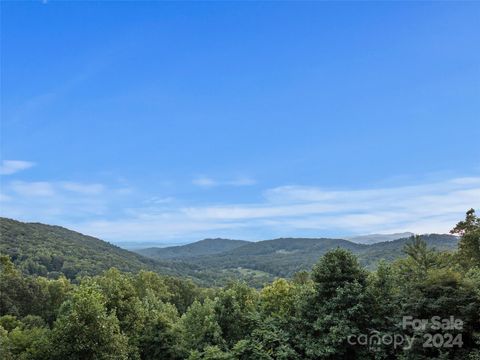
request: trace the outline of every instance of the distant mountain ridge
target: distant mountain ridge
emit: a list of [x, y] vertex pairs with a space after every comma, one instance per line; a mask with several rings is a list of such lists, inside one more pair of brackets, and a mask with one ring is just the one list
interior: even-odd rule
[[[282, 238], [253, 242], [241, 240], [218, 239], [207, 239], [194, 243], [166, 248], [152, 248], [140, 250], [136, 253], [123, 249], [102, 240], [60, 227], [36, 223], [25, 223], [0, 217], [0, 255], [7, 254], [23, 273], [34, 275], [41, 275], [55, 278], [62, 274], [71, 279], [81, 276], [98, 274], [112, 267], [129, 272], [144, 270], [154, 271], [160, 274], [188, 277], [204, 285], [222, 285], [233, 278], [245, 280], [251, 285], [259, 286], [278, 277], [289, 277], [300, 270], [309, 270], [326, 251], [340, 247], [348, 250], [357, 255], [362, 265], [373, 269], [380, 259], [391, 261], [403, 256], [403, 248], [410, 238], [400, 239], [372, 244], [361, 244], [343, 239], [319, 238]], [[459, 239], [451, 235], [430, 234], [422, 236], [429, 246], [442, 250], [455, 250]]]
[[186, 258], [205, 255], [212, 255], [235, 249], [251, 242], [242, 240], [234, 240], [218, 238], [210, 238], [183, 245], [173, 246], [162, 248], [151, 248], [141, 249], [135, 252], [159, 259]]
[[168, 243], [160, 241], [114, 241], [113, 244], [122, 248], [130, 251], [149, 248], [163, 248], [167, 247], [187, 245], [189, 242], [184, 241], [180, 242], [174, 242], [176, 243], [168, 242]]
[[376, 243], [381, 242], [391, 241], [404, 238], [409, 238], [415, 234], [411, 232], [402, 232], [404, 233], [384, 234], [372, 234], [350, 237], [346, 237], [345, 239], [356, 243], [365, 244], [372, 244]]
[[[276, 276], [288, 277], [301, 270], [309, 270], [323, 254], [332, 249], [339, 247], [349, 250], [358, 256], [359, 260], [364, 266], [372, 268], [382, 259], [391, 261], [403, 256], [403, 248], [411, 237], [370, 244], [361, 244], [343, 239], [319, 238], [283, 238], [253, 242], [246, 241], [242, 245], [226, 251], [217, 251], [213, 254], [204, 254], [189, 252], [187, 256], [183, 256], [183, 248], [188, 246], [190, 250], [203, 241], [182, 246], [157, 249], [144, 249], [140, 254], [157, 259], [162, 259], [167, 255], [172, 262], [187, 262], [200, 268], [221, 271], [228, 269], [249, 269], [259, 271]], [[422, 236], [429, 247], [434, 247], [438, 250], [454, 250], [457, 246], [458, 238], [452, 235], [431, 234]], [[224, 239], [218, 239], [218, 243], [232, 241]]]

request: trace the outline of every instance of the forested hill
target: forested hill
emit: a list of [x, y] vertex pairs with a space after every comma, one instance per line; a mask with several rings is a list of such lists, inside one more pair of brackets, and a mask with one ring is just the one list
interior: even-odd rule
[[[360, 262], [368, 267], [372, 268], [372, 265], [377, 264], [379, 260], [393, 261], [401, 257], [405, 256], [404, 252], [404, 248], [407, 243], [411, 242], [412, 237], [408, 237], [391, 241], [387, 241], [369, 245], [358, 252], [355, 252]], [[458, 237], [446, 234], [425, 234], [420, 236], [429, 247], [439, 251], [452, 251], [456, 249], [459, 241]]]
[[214, 239], [206, 239], [185, 245], [179, 246], [174, 246], [162, 248], [155, 248], [157, 247], [141, 249], [135, 252], [144, 255], [158, 259], [186, 258], [205, 255], [212, 255], [235, 249], [250, 242], [242, 240], [235, 240], [216, 238]]
[[62, 273], [68, 278], [73, 279], [80, 275], [93, 275], [98, 274], [112, 267], [116, 267], [120, 270], [130, 272], [136, 272], [142, 269], [155, 271], [163, 274], [180, 275], [187, 275], [194, 271], [187, 264], [163, 263], [123, 249], [102, 240], [89, 236], [58, 226], [54, 226], [37, 223], [26, 223], [0, 217], [0, 253], [9, 255], [13, 262], [26, 274], [32, 274], [52, 277], [56, 277]]
[[[211, 267], [201, 267], [198, 276], [212, 274], [210, 286], [227, 274], [231, 279], [238, 261], [250, 261], [238, 273], [251, 272], [249, 276], [257, 276], [253, 269], [270, 259], [278, 272], [281, 267], [338, 245], [350, 249], [332, 248], [317, 260], [312, 269], [298, 273], [290, 279], [278, 278], [268, 284], [250, 281], [258, 290], [240, 281], [230, 281], [224, 286], [200, 287], [187, 279], [144, 271], [133, 274], [111, 269], [95, 276], [78, 278], [71, 282], [63, 277], [56, 279], [27, 275], [0, 253], [0, 359], [11, 360], [119, 359], [158, 360], [277, 360], [362, 359], [422, 360], [431, 359], [480, 360], [478, 337], [480, 333], [480, 220], [471, 209], [464, 220], [455, 225], [454, 232], [462, 235], [457, 248], [450, 252], [433, 251], [427, 244], [449, 248], [458, 239], [447, 235], [429, 235], [372, 245], [355, 244], [342, 239], [278, 239], [246, 244], [220, 254], [186, 258], [189, 262], [199, 258]], [[27, 224], [1, 219], [2, 244], [19, 245], [16, 263], [25, 266], [36, 248], [63, 254], [68, 252], [71, 259], [80, 259], [75, 250], [85, 251], [87, 256], [100, 245], [105, 252], [114, 251], [115, 261], [131, 254], [99, 240], [61, 228], [37, 224]], [[390, 263], [382, 263], [373, 271], [361, 267], [353, 251], [362, 256], [404, 256]], [[448, 340], [448, 346], [426, 346], [428, 337]], [[415, 326], [413, 319], [427, 319], [423, 330]], [[412, 319], [411, 325], [399, 326], [407, 318]], [[272, 279], [273, 273], [265, 273], [265, 280]], [[395, 334], [397, 348], [389, 334]], [[405, 255], [399, 252], [405, 246]]]
[[[60, 227], [36, 223], [25, 223], [0, 217], [0, 253], [8, 255], [19, 269], [25, 274], [47, 276], [55, 279], [62, 273], [71, 280], [83, 275], [96, 275], [114, 266], [122, 271], [137, 272], [142, 269], [150, 270], [165, 275], [175, 275], [190, 278], [203, 285], [222, 285], [233, 279], [241, 279], [257, 287], [278, 277], [292, 277], [297, 271], [310, 270], [319, 258], [328, 251], [339, 247], [349, 250], [357, 255], [362, 265], [373, 269], [381, 258], [391, 261], [404, 256], [403, 249], [409, 238], [369, 245], [354, 243], [348, 240], [323, 238], [316, 239], [300, 238], [283, 238], [256, 242], [222, 239], [208, 239], [187, 245], [164, 248], [153, 248], [140, 250], [141, 254], [131, 252], [96, 238]], [[449, 235], [429, 235], [423, 237], [428, 246], [443, 250], [454, 250], [457, 245], [457, 238]]]
[[[221, 271], [234, 271], [240, 274], [254, 270], [261, 273], [252, 273], [248, 275], [264, 275], [288, 277], [292, 276], [296, 271], [309, 270], [318, 258], [330, 250], [340, 247], [351, 251], [358, 256], [361, 264], [373, 269], [381, 258], [390, 261], [403, 256], [403, 248], [410, 238], [401, 239], [368, 245], [355, 243], [342, 239], [318, 238], [280, 238], [256, 242], [249, 242], [233, 249], [211, 255], [203, 255], [183, 257], [183, 248], [187, 246], [191, 247], [195, 244], [168, 248], [146, 249], [140, 252], [144, 255], [157, 259], [162, 259], [162, 252], [167, 253], [172, 262], [187, 262], [192, 265], [196, 265], [200, 268]], [[429, 247], [433, 247], [439, 250], [454, 250], [457, 246], [458, 238], [451, 235], [430, 234], [421, 236]]]
[[391, 241], [404, 238], [408, 238], [415, 235], [414, 233], [408, 232], [402, 232], [404, 233], [384, 234], [374, 234], [364, 235], [345, 238], [348, 240], [356, 243], [365, 244], [372, 244], [382, 242]]

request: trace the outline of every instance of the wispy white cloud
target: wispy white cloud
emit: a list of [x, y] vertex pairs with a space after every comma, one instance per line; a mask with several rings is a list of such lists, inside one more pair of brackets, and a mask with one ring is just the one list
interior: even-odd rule
[[1, 165], [0, 168], [0, 175], [11, 175], [20, 171], [25, 170], [34, 166], [35, 165], [33, 162], [18, 160], [3, 160]]
[[234, 186], [246, 186], [255, 185], [256, 183], [256, 182], [253, 178], [247, 177], [239, 177], [227, 182], [226, 183], [226, 184]]
[[23, 197], [39, 197], [52, 196], [56, 193], [52, 184], [48, 182], [33, 182], [15, 181], [10, 184], [11, 189], [17, 194]]
[[253, 178], [244, 176], [238, 177], [231, 180], [225, 180], [223, 181], [217, 180], [207, 176], [198, 176], [192, 180], [192, 184], [201, 187], [209, 188], [219, 186], [250, 186], [256, 184], [256, 182]]
[[87, 222], [77, 225], [77, 228], [112, 240], [141, 238], [142, 240], [197, 239], [211, 235], [241, 238], [260, 238], [258, 234], [285, 235], [300, 235], [322, 236], [334, 233], [353, 234], [398, 232], [409, 231], [418, 233], [447, 232], [463, 217], [465, 211], [471, 207], [480, 208], [480, 176], [469, 178], [457, 178], [411, 186], [406, 186], [372, 189], [354, 189], [332, 190], [315, 187], [295, 186], [285, 186], [269, 189], [264, 192], [265, 201], [259, 203], [200, 206], [178, 206], [155, 208], [140, 208], [129, 212], [128, 216], [116, 220]]
[[9, 196], [5, 194], [0, 193], [0, 202], [6, 202], [11, 200], [12, 198]]
[[104, 185], [95, 183], [91, 184], [87, 183], [71, 182], [51, 182], [41, 181], [37, 182], [17, 181], [13, 181], [8, 184], [7, 187], [17, 194], [23, 197], [34, 197], [53, 196], [63, 191], [84, 195], [97, 195], [102, 193], [105, 189]]
[[197, 177], [192, 180], [192, 184], [202, 187], [213, 187], [219, 185], [219, 183], [211, 178], [209, 177], [204, 176], [200, 176], [198, 177]]
[[150, 198], [145, 200], [144, 203], [149, 204], [167, 204], [173, 202], [175, 199], [172, 197], [162, 197], [154, 196]]
[[44, 181], [11, 181], [2, 183], [0, 194], [0, 215], [27, 221], [38, 221], [61, 225], [70, 219], [81, 221], [95, 217], [112, 215], [121, 200], [130, 195], [132, 189], [126, 188], [109, 188], [102, 184], [65, 181], [52, 182]]
[[61, 182], [61, 187], [66, 190], [82, 194], [89, 194], [94, 195], [102, 193], [105, 189], [104, 185], [100, 184], [87, 184], [75, 182], [63, 182], [62, 184]]
[[10, 216], [65, 225], [82, 232], [112, 241], [121, 240], [163, 241], [194, 240], [209, 236], [223, 236], [236, 238], [255, 239], [279, 236], [331, 236], [336, 233], [345, 235], [412, 231], [417, 233], [446, 232], [464, 216], [464, 212], [471, 207], [480, 209], [480, 177], [458, 177], [409, 186], [347, 189], [328, 189], [312, 186], [289, 185], [266, 189], [263, 193], [263, 200], [251, 203], [230, 203], [194, 205], [193, 200], [188, 201], [167, 196], [157, 196], [141, 199], [121, 201], [121, 195], [117, 191], [99, 184], [89, 184], [73, 182], [12, 182], [7, 184], [6, 201], [2, 201], [2, 208], [7, 210]]

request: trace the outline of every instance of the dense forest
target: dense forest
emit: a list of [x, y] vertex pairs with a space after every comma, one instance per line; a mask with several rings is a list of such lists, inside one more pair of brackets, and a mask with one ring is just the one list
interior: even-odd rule
[[339, 248], [329, 250], [317, 260], [311, 271], [298, 271], [290, 279], [278, 278], [259, 289], [248, 286], [245, 282], [233, 281], [223, 287], [201, 287], [190, 279], [162, 274], [144, 264], [139, 256], [139, 269], [109, 269], [96, 276], [80, 268], [75, 279], [69, 279], [62, 273], [47, 277], [25, 271], [21, 262], [7, 254], [0, 256], [0, 359], [11, 359], [113, 359], [338, 359], [480, 359], [480, 220], [473, 209], [451, 230], [460, 237], [456, 251], [440, 251], [430, 248], [421, 237], [412, 238], [402, 247], [406, 256], [391, 262], [380, 262], [375, 270], [367, 270], [350, 250]]

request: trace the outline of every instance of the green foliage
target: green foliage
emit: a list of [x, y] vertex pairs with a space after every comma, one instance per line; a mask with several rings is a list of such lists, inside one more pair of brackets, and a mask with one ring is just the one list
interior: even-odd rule
[[475, 209], [471, 209], [466, 213], [466, 217], [464, 221], [460, 221], [451, 232], [452, 233], [461, 235], [461, 239], [459, 243], [458, 253], [459, 261], [463, 266], [467, 268], [476, 266], [480, 266], [480, 218], [475, 213]]
[[270, 317], [266, 316], [261, 322], [258, 322], [256, 327], [252, 332], [250, 339], [250, 344], [257, 349], [262, 349], [263, 354], [267, 355], [271, 358], [280, 360], [281, 359], [289, 360], [300, 359], [299, 355], [294, 348], [296, 344], [295, 339], [295, 335], [292, 331], [292, 325], [291, 323], [294, 317], [282, 317], [276, 316]]
[[7, 254], [21, 272], [28, 275], [38, 275], [56, 279], [62, 274], [71, 281], [79, 277], [89, 275], [97, 275], [110, 268], [115, 267], [122, 271], [129, 272], [137, 272], [141, 270], [150, 270], [165, 274], [190, 276], [195, 268], [187, 264], [166, 264], [150, 259], [120, 248], [107, 242], [57, 226], [53, 226], [36, 223], [25, 223], [0, 217], [0, 254]]
[[469, 269], [467, 273], [465, 275], [465, 280], [477, 293], [480, 298], [480, 267], [474, 267], [470, 269]]
[[206, 299], [203, 304], [196, 300], [188, 309], [182, 317], [180, 321], [180, 325], [185, 341], [185, 348], [190, 351], [197, 350], [203, 351], [206, 348], [212, 346], [218, 346], [221, 348], [225, 348], [225, 342], [222, 336], [222, 331], [217, 321], [214, 300]]
[[219, 292], [218, 296], [215, 300], [215, 305], [216, 319], [228, 346], [232, 346], [237, 342], [245, 338], [255, 328], [256, 312], [258, 299], [258, 295], [256, 291], [249, 287], [244, 283], [234, 282]]
[[399, 321], [399, 315], [401, 306], [400, 301], [402, 295], [398, 283], [399, 275], [394, 266], [385, 262], [381, 262], [375, 272], [370, 273], [368, 280], [367, 290], [371, 299], [376, 300], [371, 302], [369, 311], [372, 315], [371, 320], [371, 326], [379, 331], [393, 331], [393, 323]]
[[[278, 278], [258, 290], [240, 281], [233, 281], [223, 288], [203, 288], [188, 278], [160, 275], [148, 268], [129, 271], [111, 268], [91, 276], [76, 277], [72, 282], [63, 275], [65, 267], [46, 250], [32, 257], [17, 257], [13, 263], [8, 256], [0, 256], [0, 358], [5, 360], [116, 359], [143, 360], [166, 359], [252, 360], [383, 359], [414, 360], [433, 359], [480, 359], [480, 267], [476, 263], [472, 239], [478, 230], [478, 219], [471, 210], [454, 230], [462, 236], [457, 253], [433, 250], [424, 237], [400, 241], [406, 256], [391, 263], [380, 261], [374, 272], [364, 268], [354, 252], [338, 248], [324, 252], [310, 272], [298, 268], [292, 279]], [[395, 349], [387, 344], [366, 346], [348, 343], [349, 336], [375, 333], [380, 335], [399, 334], [420, 338], [430, 332], [445, 336], [452, 330], [432, 329], [431, 324], [423, 329], [403, 328], [401, 324], [405, 315], [415, 319], [447, 318], [454, 317], [463, 321], [462, 328], [453, 330], [453, 335], [462, 335], [462, 347], [423, 347], [421, 341], [416, 341], [411, 349]], [[256, 252], [260, 259], [276, 248], [276, 243], [266, 243], [258, 247], [249, 244], [236, 247], [233, 251], [247, 253]], [[53, 268], [61, 271], [53, 278]], [[281, 240], [282, 246], [288, 246], [288, 241]], [[20, 233], [26, 239], [29, 233]], [[27, 249], [23, 254], [34, 253]], [[286, 251], [296, 251], [293, 246]]]
[[[222, 239], [207, 239], [195, 243], [167, 248], [137, 250], [141, 255], [125, 250], [101, 240], [60, 227], [34, 223], [24, 223], [0, 217], [0, 254], [7, 254], [21, 272], [28, 275], [37, 275], [55, 279], [62, 275], [75, 282], [82, 276], [99, 275], [113, 266], [123, 272], [137, 273], [144, 270], [177, 277], [189, 278], [199, 285], [208, 286], [222, 286], [228, 283], [232, 278], [243, 281], [254, 287], [259, 288], [279, 277], [291, 277], [297, 273], [310, 270], [320, 256], [333, 249], [340, 247], [351, 251], [358, 256], [360, 263], [370, 269], [374, 269], [377, 263], [382, 259], [391, 261], [404, 256], [402, 250], [408, 239], [403, 239], [366, 245], [340, 239], [317, 239], [285, 238], [256, 242]], [[434, 246], [440, 250], [453, 250], [457, 243], [457, 237], [449, 235], [432, 235], [421, 236], [429, 246]], [[185, 311], [185, 305], [180, 303], [181, 312]]]
[[231, 353], [227, 351], [223, 351], [217, 346], [211, 346], [206, 348], [204, 352], [197, 351], [193, 351], [188, 358], [188, 360], [235, 360], [235, 358], [232, 353]]
[[105, 297], [99, 288], [92, 285], [80, 285], [74, 292], [69, 300], [64, 303], [52, 330], [49, 359], [80, 359], [84, 360], [95, 359], [127, 359], [128, 349], [128, 338], [120, 332], [119, 322], [114, 312], [109, 313], [107, 310]]
[[179, 325], [179, 318], [178, 313], [174, 305], [163, 303], [154, 298], [146, 297], [145, 302], [148, 316], [142, 330], [137, 333], [140, 354], [141, 358], [147, 360], [172, 360], [185, 358], [186, 352], [184, 348]]
[[202, 292], [200, 288], [189, 279], [184, 279], [172, 277], [166, 277], [164, 280], [169, 292], [172, 294], [170, 301], [175, 305], [180, 313], [184, 313], [191, 304], [197, 299], [202, 298]]
[[451, 254], [439, 252], [432, 248], [429, 248], [424, 240], [419, 236], [411, 237], [411, 241], [405, 245], [404, 250], [407, 257], [402, 259], [397, 262], [397, 266], [401, 275], [404, 277], [404, 281], [408, 283], [412, 279], [420, 280], [424, 278], [432, 271], [439, 269], [445, 269], [453, 266], [454, 262]]
[[367, 273], [360, 266], [354, 255], [344, 249], [336, 249], [326, 254], [313, 269], [312, 276], [314, 283], [314, 291], [304, 299], [301, 308], [300, 325], [298, 330], [301, 334], [299, 346], [307, 358], [330, 358], [335, 356], [348, 357], [357, 356], [366, 350], [352, 346], [347, 343], [348, 336], [366, 333], [371, 320], [370, 304], [373, 300], [366, 291]]
[[[5, 359], [47, 359], [46, 352], [49, 345], [48, 341], [49, 331], [48, 329], [39, 327], [29, 328], [17, 327], [8, 333], [3, 335], [4, 340], [0, 340], [0, 344], [4, 345]], [[0, 349], [0, 354], [3, 352]], [[0, 333], [0, 339], [2, 336]]]
[[[438, 316], [441, 318], [448, 318], [452, 316], [463, 321], [463, 330], [435, 330], [436, 333], [450, 333], [455, 336], [461, 333], [463, 344], [463, 348], [475, 348], [475, 335], [480, 329], [480, 299], [474, 287], [463, 278], [462, 274], [454, 272], [450, 270], [437, 270], [431, 272], [422, 280], [411, 283], [409, 288], [407, 288], [402, 300], [402, 313], [420, 319], [430, 319], [434, 316]], [[425, 348], [419, 342], [410, 352], [418, 356], [421, 354], [427, 358], [436, 358], [442, 356], [449, 358], [461, 358], [464, 354], [461, 349], [443, 348]], [[425, 331], [417, 331], [415, 335], [420, 336], [427, 332], [431, 332], [430, 328], [426, 327]]]
[[404, 251], [410, 259], [415, 271], [421, 276], [426, 276], [429, 270], [436, 266], [438, 263], [437, 252], [432, 249], [428, 249], [426, 242], [422, 240], [421, 236], [417, 236], [413, 238], [411, 243], [406, 244]]
[[[228, 283], [229, 278], [234, 278], [245, 281], [250, 285], [259, 288], [278, 277], [291, 277], [303, 271], [309, 271], [319, 258], [329, 251], [339, 247], [349, 250], [358, 256], [360, 263], [370, 269], [374, 269], [377, 263], [383, 259], [392, 261], [405, 256], [403, 249], [409, 238], [367, 245], [354, 243], [348, 240], [323, 238], [317, 239], [286, 238], [254, 242], [241, 242], [224, 239], [215, 239], [205, 240], [190, 244], [165, 248], [154, 248], [138, 250], [139, 254], [162, 260], [167, 260], [181, 267], [187, 263], [198, 268], [193, 275], [204, 283], [216, 285]], [[421, 236], [429, 246], [434, 246], [440, 250], [454, 250], [457, 244], [457, 238], [450, 235], [440, 235], [433, 234]]]
[[264, 287], [260, 293], [261, 307], [261, 312], [267, 316], [287, 317], [293, 314], [294, 309], [296, 290], [297, 292], [296, 286], [284, 279], [277, 279], [271, 284]]
[[52, 280], [40, 277], [26, 277], [22, 276], [21, 272], [14, 268], [13, 263], [5, 256], [0, 256], [0, 314], [9, 314], [17, 316], [34, 315], [42, 316], [46, 322], [51, 323], [54, 319], [60, 305], [65, 299], [71, 288], [70, 283], [63, 276], [56, 280]]
[[477, 231], [480, 227], [480, 218], [476, 215], [475, 210], [472, 208], [466, 212], [466, 215], [465, 220], [460, 221], [451, 231], [451, 233], [456, 234], [463, 235]]
[[10, 315], [5, 315], [0, 317], [0, 326], [4, 329], [8, 331], [11, 331], [17, 327], [19, 327], [21, 325], [21, 321], [16, 318], [18, 317]]
[[167, 284], [166, 279], [153, 272], [141, 270], [133, 279], [133, 285], [137, 294], [141, 298], [147, 297], [147, 292], [151, 292], [159, 299], [163, 301], [170, 301], [173, 297], [173, 295], [169, 288]]

